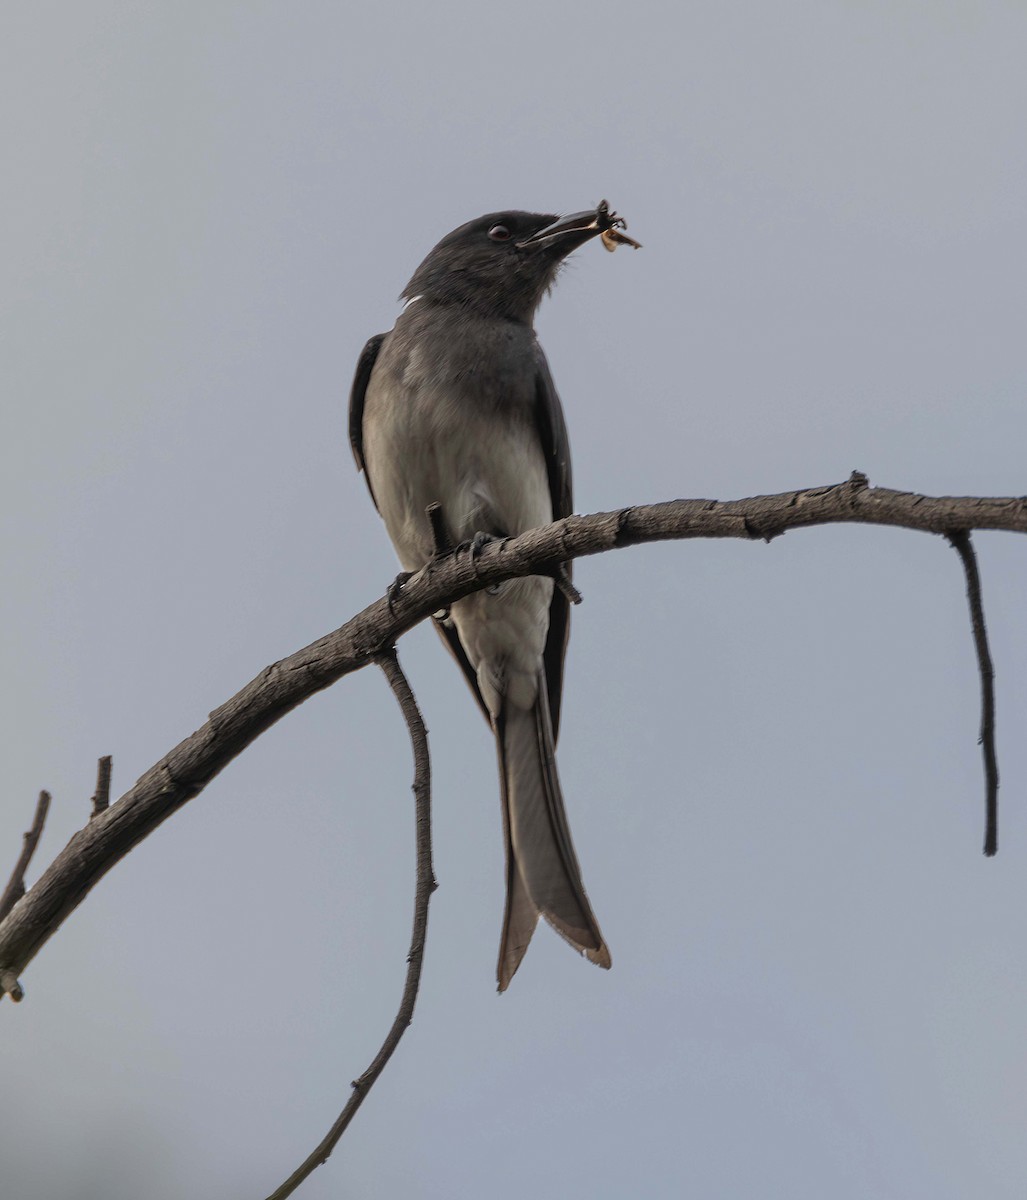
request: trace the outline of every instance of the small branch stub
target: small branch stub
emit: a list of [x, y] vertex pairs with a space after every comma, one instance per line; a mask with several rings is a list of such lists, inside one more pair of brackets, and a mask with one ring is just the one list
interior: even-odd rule
[[91, 820], [108, 809], [109, 804], [112, 764], [112, 756], [103, 756], [98, 761], [97, 781], [96, 788], [91, 803]]
[[24, 992], [17, 977], [13, 972], [6, 971], [0, 973], [0, 998], [5, 994], [10, 995], [13, 1002], [18, 1003], [24, 998]]

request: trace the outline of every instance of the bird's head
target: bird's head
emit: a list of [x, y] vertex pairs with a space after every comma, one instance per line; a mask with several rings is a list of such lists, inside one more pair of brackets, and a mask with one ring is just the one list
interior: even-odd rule
[[594, 209], [562, 217], [518, 211], [490, 213], [460, 226], [440, 241], [420, 265], [402, 294], [408, 302], [418, 298], [463, 306], [489, 316], [497, 316], [530, 323], [538, 305], [554, 281], [563, 262], [571, 252], [600, 234], [610, 249], [615, 241], [628, 241], [618, 230], [624, 223], [602, 202]]

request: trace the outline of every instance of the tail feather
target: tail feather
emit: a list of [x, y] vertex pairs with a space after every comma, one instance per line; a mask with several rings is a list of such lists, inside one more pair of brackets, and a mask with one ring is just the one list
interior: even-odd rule
[[496, 724], [504, 814], [507, 860], [507, 898], [497, 975], [500, 992], [506, 989], [522, 959], [540, 915], [574, 947], [599, 966], [608, 968], [612, 961], [585, 892], [566, 817], [555, 761], [552, 732], [545, 686], [540, 686], [532, 709], [519, 709], [508, 703]]
[[508, 841], [507, 858], [507, 892], [502, 935], [497, 971], [498, 991], [505, 991], [526, 952], [539, 918], [539, 910], [532, 901], [516, 862], [511, 859]]

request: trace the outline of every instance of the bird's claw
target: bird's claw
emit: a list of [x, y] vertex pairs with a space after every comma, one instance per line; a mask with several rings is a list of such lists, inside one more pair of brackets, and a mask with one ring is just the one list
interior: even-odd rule
[[[492, 543], [498, 541], [505, 540], [502, 536], [492, 535], [478, 530], [471, 539], [459, 544], [455, 549], [454, 554], [468, 553], [472, 567], [486, 547]], [[493, 584], [485, 589], [487, 595], [496, 595], [499, 591], [502, 584]]]
[[454, 550], [454, 554], [458, 556], [462, 553], [468, 553], [472, 564], [478, 559], [486, 547], [493, 542], [501, 539], [482, 531], [477, 531], [472, 538], [457, 545]]
[[414, 572], [408, 572], [404, 571], [399, 573], [393, 582], [387, 587], [386, 597], [390, 615], [395, 615], [395, 605], [405, 584], [412, 578]]

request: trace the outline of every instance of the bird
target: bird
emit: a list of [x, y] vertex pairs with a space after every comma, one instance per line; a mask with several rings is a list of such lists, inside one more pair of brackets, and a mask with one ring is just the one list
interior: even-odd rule
[[[399, 299], [406, 302], [392, 330], [369, 339], [357, 364], [350, 396], [349, 429], [352, 451], [405, 573], [413, 574], [444, 550], [467, 545], [475, 553], [490, 539], [509, 538], [572, 514], [571, 462], [564, 414], [533, 319], [569, 254], [599, 234], [608, 250], [621, 241], [637, 245], [618, 231], [625, 223], [602, 202], [594, 209], [563, 216], [516, 211], [494, 212], [465, 223], [438, 242], [414, 273]], [[434, 618], [436, 627], [461, 668], [496, 739], [506, 860], [506, 896], [497, 969], [498, 991], [505, 991], [523, 959], [540, 917], [591, 962], [608, 969], [612, 959], [584, 888], [570, 832], [555, 761], [572, 590], [567, 573], [562, 587], [545, 575], [514, 579], [459, 600]]]

